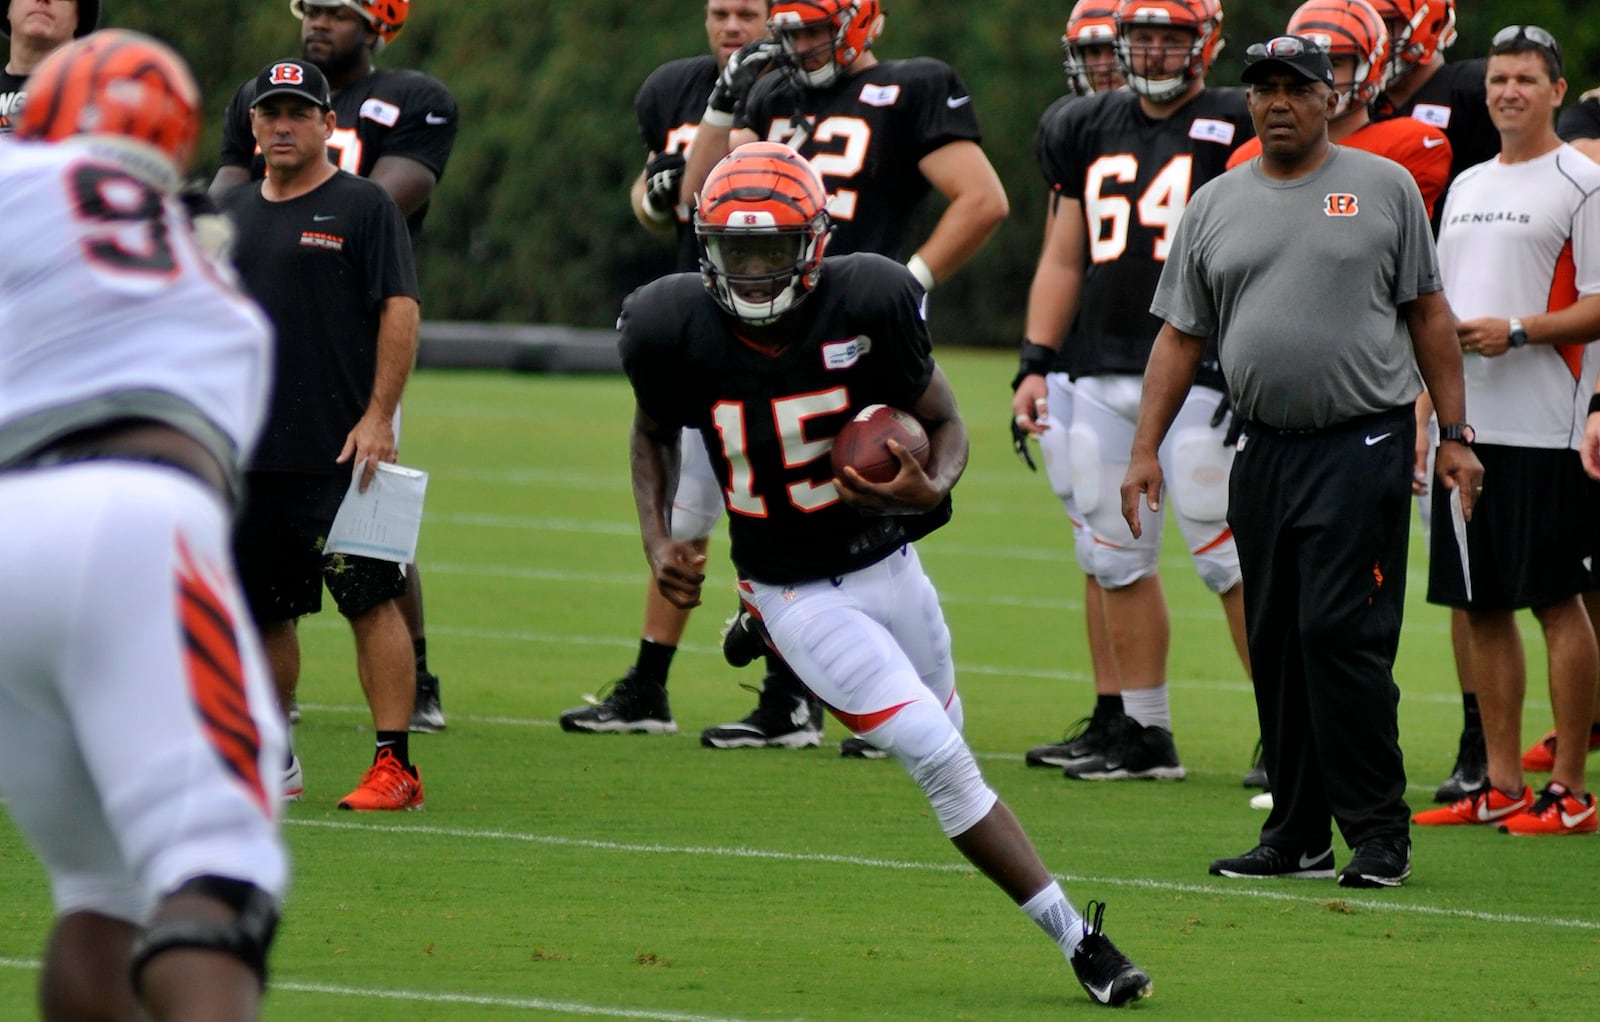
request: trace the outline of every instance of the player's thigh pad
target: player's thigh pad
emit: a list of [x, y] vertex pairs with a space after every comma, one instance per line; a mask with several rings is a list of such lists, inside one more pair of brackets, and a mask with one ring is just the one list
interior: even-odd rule
[[1157, 572], [1164, 519], [1144, 510], [1142, 536], [1135, 538], [1121, 513], [1120, 487], [1128, 467], [1142, 379], [1135, 376], [1082, 377], [1076, 384], [1071, 441], [1075, 497], [1091, 538], [1078, 544], [1080, 565], [1106, 589], [1121, 589]]
[[230, 564], [228, 513], [214, 495], [183, 473], [129, 463], [98, 461], [0, 478], [0, 576], [35, 580], [25, 591], [9, 586], [0, 597], [0, 725], [0, 773], [10, 811], [47, 866], [58, 912], [88, 910], [141, 923], [158, 896], [193, 876], [211, 873], [239, 876], [277, 896], [287, 883], [287, 861], [277, 827], [286, 739], [264, 660]]
[[678, 485], [673, 498], [670, 528], [673, 539], [682, 542], [701, 540], [709, 537], [724, 512], [723, 490], [716, 476], [702, 437], [698, 431], [684, 428], [680, 443], [680, 471]]
[[1039, 445], [1045, 469], [1053, 491], [1061, 501], [1069, 516], [1076, 520], [1078, 515], [1073, 499], [1073, 493], [1069, 433], [1072, 421], [1073, 399], [1073, 385], [1067, 373], [1051, 373], [1046, 376], [1048, 417], [1045, 431], [1039, 435]]
[[1228, 591], [1241, 579], [1237, 552], [1227, 520], [1228, 486], [1235, 449], [1224, 445], [1225, 423], [1213, 428], [1209, 423], [1221, 399], [1220, 392], [1204, 387], [1192, 388], [1159, 452], [1174, 516], [1202, 582], [1215, 594]]

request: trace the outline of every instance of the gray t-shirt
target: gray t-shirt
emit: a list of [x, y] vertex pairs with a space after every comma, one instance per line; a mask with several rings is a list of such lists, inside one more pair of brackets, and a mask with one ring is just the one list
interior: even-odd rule
[[1236, 410], [1246, 418], [1280, 429], [1318, 429], [1413, 402], [1422, 388], [1409, 333], [1398, 306], [1443, 288], [1427, 213], [1413, 178], [1398, 163], [1363, 151], [1336, 146], [1322, 166], [1305, 177], [1283, 182], [1260, 174], [1259, 157], [1209, 182], [1194, 193], [1179, 225], [1150, 310], [1182, 332], [1202, 336], [1218, 331], [1221, 364]]

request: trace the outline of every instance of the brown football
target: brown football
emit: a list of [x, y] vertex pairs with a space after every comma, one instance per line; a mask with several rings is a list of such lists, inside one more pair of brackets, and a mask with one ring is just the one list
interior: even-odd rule
[[895, 439], [926, 469], [930, 456], [930, 448], [927, 434], [920, 422], [908, 412], [881, 404], [874, 404], [861, 409], [841, 430], [835, 438], [831, 453], [832, 468], [835, 476], [841, 476], [843, 467], [849, 465], [873, 484], [891, 482], [899, 472], [900, 462], [887, 446], [888, 439]]

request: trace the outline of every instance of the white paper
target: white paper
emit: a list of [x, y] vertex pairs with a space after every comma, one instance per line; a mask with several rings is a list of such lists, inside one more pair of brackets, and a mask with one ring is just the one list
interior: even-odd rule
[[358, 465], [330, 530], [324, 549], [329, 553], [347, 553], [406, 564], [414, 561], [428, 476], [425, 471], [380, 462], [371, 484], [363, 494], [358, 487], [363, 468]]
[[1455, 541], [1458, 548], [1461, 569], [1465, 584], [1465, 590], [1468, 602], [1472, 600], [1472, 588], [1467, 541], [1466, 523], [1462, 503], [1460, 486], [1450, 489], [1448, 500]]

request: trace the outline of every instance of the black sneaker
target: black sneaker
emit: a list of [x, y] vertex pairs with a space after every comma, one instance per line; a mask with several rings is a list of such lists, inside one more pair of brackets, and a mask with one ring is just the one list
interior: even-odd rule
[[840, 742], [840, 755], [844, 758], [871, 759], [883, 759], [888, 757], [889, 753], [885, 750], [879, 748], [860, 738], [851, 736]]
[[624, 676], [600, 691], [597, 695], [584, 697], [590, 705], [567, 710], [558, 718], [562, 729], [569, 732], [675, 734], [678, 729], [671, 716], [667, 693], [664, 686], [637, 678], [635, 668], [630, 668]]
[[1064, 776], [1074, 779], [1099, 780], [1148, 779], [1155, 780], [1183, 780], [1187, 773], [1179, 760], [1171, 731], [1158, 726], [1141, 726], [1131, 718], [1127, 718], [1116, 739], [1101, 761], [1089, 761], [1080, 766], [1063, 767]]
[[701, 733], [701, 745], [712, 748], [803, 748], [820, 747], [822, 740], [822, 703], [802, 688], [797, 692], [773, 673], [769, 673], [759, 691], [748, 685], [742, 687], [758, 692], [758, 701], [754, 710], [742, 720], [707, 728]]
[[1263, 844], [1239, 856], [1214, 860], [1209, 867], [1210, 875], [1241, 879], [1299, 878], [1307, 879], [1325, 879], [1334, 877], [1334, 859], [1331, 845], [1326, 849], [1310, 852], [1280, 848]]
[[1338, 882], [1341, 887], [1369, 888], [1391, 888], [1400, 886], [1411, 874], [1411, 842], [1408, 836], [1372, 839], [1354, 849], [1351, 860], [1339, 875]]
[[446, 730], [446, 723], [440, 700], [440, 682], [437, 676], [425, 670], [419, 669], [416, 674], [416, 688], [413, 711], [409, 727], [411, 732], [437, 733]]
[[1252, 766], [1243, 776], [1242, 783], [1244, 787], [1266, 790], [1270, 788], [1267, 774], [1262, 762], [1262, 742], [1258, 738], [1253, 755]]
[[1459, 740], [1458, 755], [1449, 778], [1434, 792], [1434, 802], [1447, 804], [1471, 797], [1481, 792], [1487, 784], [1487, 763], [1485, 741], [1481, 728], [1463, 729]]
[[724, 623], [721, 635], [722, 651], [726, 662], [736, 668], [742, 668], [772, 651], [766, 639], [764, 625], [741, 604], [738, 611]]
[[1079, 719], [1066, 733], [1060, 743], [1042, 745], [1029, 749], [1024, 756], [1026, 765], [1032, 767], [1085, 767], [1092, 761], [1103, 762], [1106, 753], [1119, 734], [1128, 718], [1119, 710], [1103, 708], [1097, 704], [1091, 716]]
[[1100, 929], [1105, 909], [1104, 903], [1091, 901], [1087, 906], [1083, 921], [1084, 936], [1072, 955], [1070, 961], [1078, 980], [1090, 997], [1097, 1003], [1114, 1007], [1152, 995], [1153, 986], [1149, 975], [1133, 964]]

